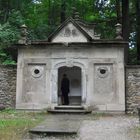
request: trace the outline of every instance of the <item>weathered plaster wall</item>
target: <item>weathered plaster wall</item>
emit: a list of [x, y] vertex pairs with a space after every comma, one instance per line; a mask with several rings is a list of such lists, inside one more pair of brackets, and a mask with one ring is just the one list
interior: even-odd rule
[[16, 93], [16, 66], [8, 66], [0, 65], [0, 104], [5, 106], [7, 108], [13, 108], [15, 107]]
[[[7, 107], [15, 107], [16, 93], [16, 66], [6, 66], [0, 65], [0, 104], [3, 104]], [[137, 107], [140, 103], [140, 66], [127, 66], [126, 69], [126, 112], [130, 114], [131, 113], [136, 113], [137, 111]]]
[[126, 69], [126, 112], [130, 114], [130, 113], [132, 114], [133, 113], [137, 113], [137, 108], [139, 104], [140, 106], [140, 66], [127, 66]]
[[[109, 43], [101, 44], [87, 44], [85, 43], [77, 46], [77, 44], [69, 44], [69, 46], [65, 46], [62, 44], [53, 46], [53, 43], [50, 47], [46, 46], [38, 48], [36, 46], [32, 46], [25, 49], [23, 48], [19, 49], [18, 54], [17, 88], [16, 109], [37, 109], [52, 108], [58, 104], [58, 90], [57, 92], [58, 87], [57, 83], [58, 77], [58, 69], [64, 66], [71, 67], [77, 66], [81, 68], [82, 72], [82, 99], [81, 103], [85, 108], [97, 106], [95, 107], [99, 110], [110, 111], [125, 111], [125, 101], [124, 78], [124, 73], [123, 52], [123, 48], [118, 44], [112, 46], [112, 43], [108, 44]], [[41, 74], [46, 76], [39, 77], [36, 73], [34, 77], [35, 69], [39, 69]], [[105, 74], [100, 74], [100, 69], [105, 69]], [[46, 87], [40, 94], [40, 89], [41, 91], [44, 83]], [[38, 81], [41, 86], [36, 90]], [[107, 80], [109, 80], [111, 84], [104, 82]], [[44, 69], [42, 72], [42, 66], [43, 65]], [[100, 87], [104, 84], [105, 86]], [[42, 78], [46, 78], [43, 80]], [[30, 81], [36, 82], [34, 83]]]

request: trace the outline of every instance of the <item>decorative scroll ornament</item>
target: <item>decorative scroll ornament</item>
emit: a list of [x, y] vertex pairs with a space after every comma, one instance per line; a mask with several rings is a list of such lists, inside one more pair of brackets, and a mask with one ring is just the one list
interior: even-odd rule
[[28, 33], [27, 30], [27, 26], [25, 24], [21, 26], [21, 33], [20, 34], [21, 36], [18, 42], [19, 44], [23, 44], [26, 45], [30, 44], [30, 43], [27, 37]]
[[122, 25], [119, 23], [118, 23], [115, 25], [116, 29], [116, 38], [114, 39], [121, 40], [123, 39], [122, 34]]
[[80, 13], [79, 12], [75, 12], [74, 19], [78, 21], [79, 19], [80, 21]]

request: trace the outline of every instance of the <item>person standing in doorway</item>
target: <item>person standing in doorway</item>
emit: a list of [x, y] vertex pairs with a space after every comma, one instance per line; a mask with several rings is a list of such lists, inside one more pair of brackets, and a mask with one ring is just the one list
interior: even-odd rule
[[61, 88], [62, 96], [64, 100], [64, 105], [69, 105], [69, 100], [68, 93], [70, 92], [69, 87], [69, 79], [68, 79], [66, 74], [64, 74], [61, 82]]

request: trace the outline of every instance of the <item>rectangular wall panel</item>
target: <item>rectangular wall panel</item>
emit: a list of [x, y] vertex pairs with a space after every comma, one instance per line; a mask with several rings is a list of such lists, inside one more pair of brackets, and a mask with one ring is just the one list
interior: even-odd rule
[[115, 76], [113, 68], [113, 64], [95, 64], [94, 67], [94, 97], [97, 103], [101, 104], [105, 104], [113, 102], [113, 101], [115, 97]]
[[44, 64], [27, 64], [25, 68], [24, 67], [23, 75], [24, 79], [23, 80], [23, 89], [22, 98], [23, 102], [30, 103], [41, 103], [43, 100], [45, 96], [46, 92], [46, 65]]

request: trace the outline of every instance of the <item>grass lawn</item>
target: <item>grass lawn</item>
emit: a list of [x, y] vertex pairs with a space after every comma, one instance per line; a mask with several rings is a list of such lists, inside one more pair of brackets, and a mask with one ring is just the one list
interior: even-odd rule
[[21, 140], [23, 136], [24, 135], [25, 135], [27, 131], [31, 128], [35, 126], [42, 121], [43, 121], [46, 115], [46, 113], [26, 112], [22, 111], [10, 110], [6, 110], [4, 111], [0, 111], [0, 140]]
[[135, 131], [140, 134], [140, 126], [136, 128]]

